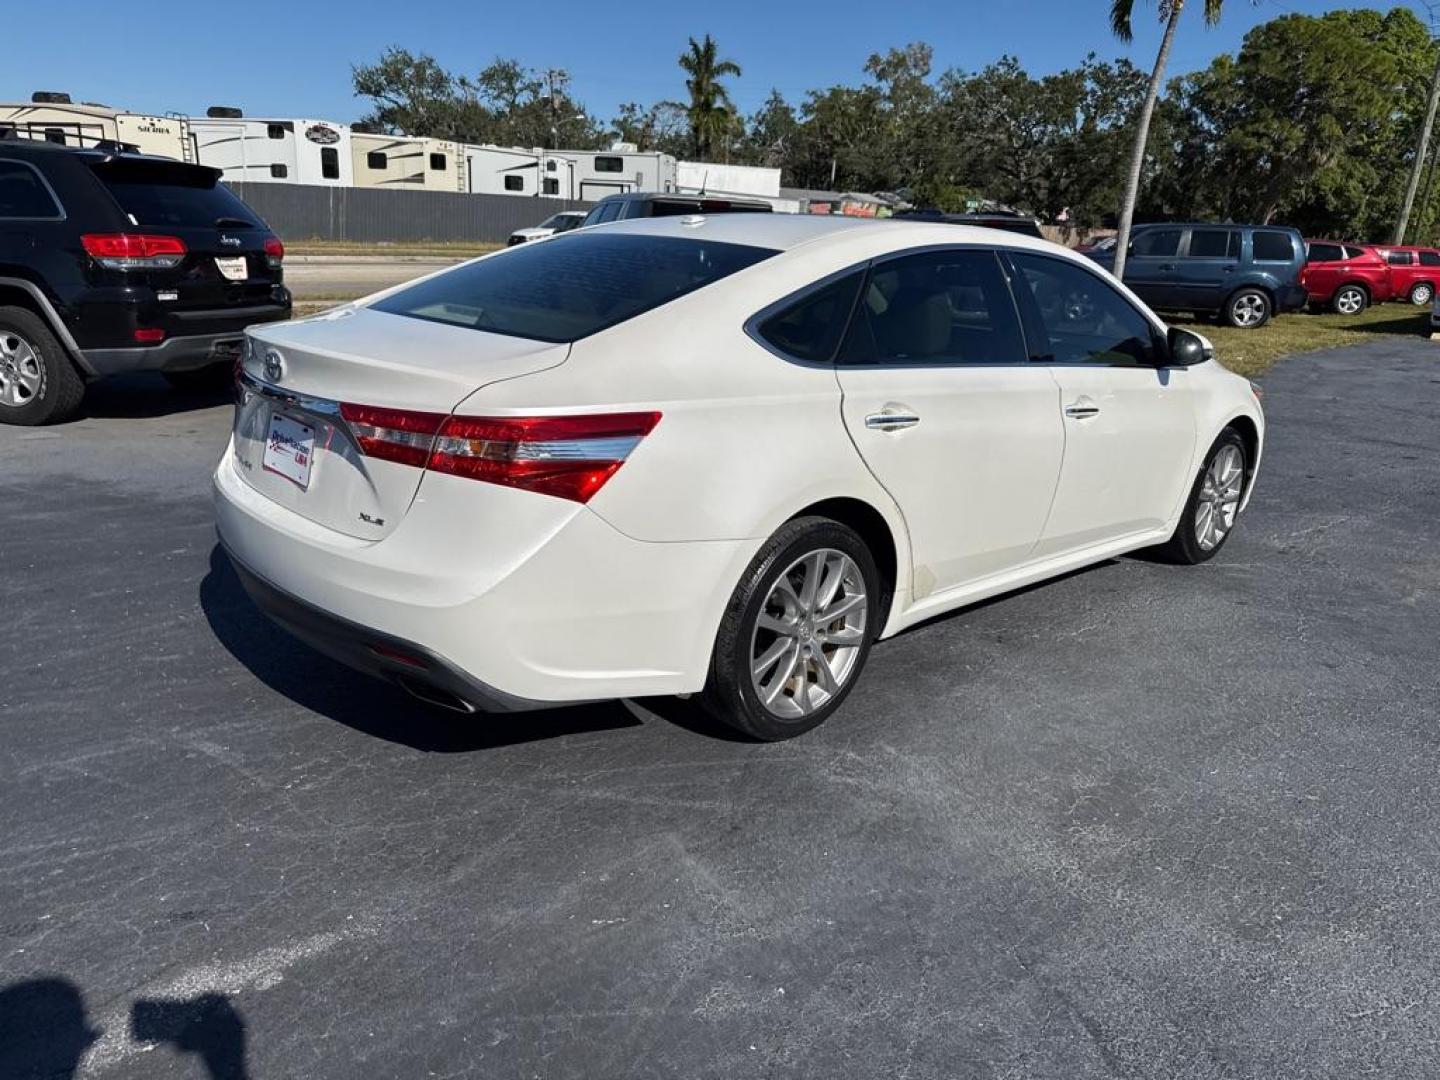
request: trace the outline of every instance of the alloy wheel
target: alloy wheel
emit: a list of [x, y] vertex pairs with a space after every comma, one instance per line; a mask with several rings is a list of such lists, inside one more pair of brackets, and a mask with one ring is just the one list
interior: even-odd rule
[[752, 686], [763, 708], [780, 720], [806, 717], [834, 698], [853, 674], [867, 633], [868, 601], [864, 577], [857, 563], [843, 552], [828, 547], [802, 555], [778, 576], [757, 615], [751, 636], [750, 663]]
[[1206, 471], [1196, 506], [1194, 524], [1196, 541], [1202, 550], [1211, 551], [1218, 546], [1233, 527], [1237, 516], [1242, 493], [1244, 466], [1242, 451], [1235, 445], [1225, 445], [1218, 451]]
[[1353, 315], [1359, 313], [1364, 308], [1364, 295], [1356, 288], [1345, 288], [1336, 297], [1335, 304], [1337, 312], [1343, 315]]
[[27, 405], [41, 393], [44, 381], [44, 371], [42, 361], [32, 345], [13, 331], [0, 328], [0, 406], [18, 408]]
[[1239, 297], [1232, 303], [1232, 314], [1234, 323], [1238, 326], [1245, 328], [1257, 326], [1264, 320], [1266, 305], [1264, 298], [1256, 294], [1250, 293]]

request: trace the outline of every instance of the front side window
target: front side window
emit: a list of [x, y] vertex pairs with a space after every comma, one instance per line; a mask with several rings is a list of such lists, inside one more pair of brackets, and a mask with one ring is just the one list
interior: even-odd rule
[[1291, 235], [1284, 232], [1265, 230], [1256, 230], [1253, 235], [1252, 244], [1253, 260], [1260, 261], [1292, 262], [1294, 258], [1294, 246]]
[[1026, 310], [1031, 359], [1042, 362], [1131, 366], [1152, 366], [1156, 356], [1156, 331], [1148, 318], [1094, 272], [1067, 260], [1012, 251], [1009, 257], [1019, 273], [1014, 283], [1022, 310]]
[[1131, 255], [1138, 257], [1174, 257], [1178, 253], [1183, 230], [1176, 228], [1156, 228], [1145, 230], [1135, 237], [1131, 246]]
[[58, 219], [62, 217], [61, 210], [37, 171], [30, 165], [16, 161], [0, 161], [0, 219]]
[[616, 156], [598, 156], [593, 160], [596, 172], [617, 173], [622, 172], [624, 167], [623, 158]]
[[1026, 350], [1017, 312], [995, 253], [978, 249], [919, 253], [875, 264], [861, 297], [842, 356], [846, 363], [906, 366], [1026, 363]]
[[709, 285], [777, 253], [773, 249], [685, 238], [631, 235], [601, 230], [557, 238], [551, 242], [516, 246], [494, 256], [466, 264], [396, 292], [371, 305], [374, 310], [471, 329], [550, 342], [572, 342], [639, 315]]
[[388, 168], [388, 157], [386, 153], [381, 151], [369, 151], [366, 158], [368, 169], [383, 171]]
[[850, 318], [856, 296], [864, 279], [862, 270], [849, 273], [817, 290], [811, 292], [760, 322], [756, 328], [759, 336], [781, 353], [807, 362], [830, 363], [833, 359]]
[[1239, 234], [1236, 230], [1214, 229], [1197, 229], [1192, 230], [1188, 255], [1194, 258], [1237, 258], [1239, 254]]
[[1346, 253], [1339, 245], [1323, 243], [1310, 243], [1307, 249], [1307, 263], [1319, 263], [1343, 261], [1347, 257]]

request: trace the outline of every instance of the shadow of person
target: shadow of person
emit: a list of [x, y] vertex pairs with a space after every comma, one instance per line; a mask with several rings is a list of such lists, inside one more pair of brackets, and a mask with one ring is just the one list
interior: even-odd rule
[[170, 1045], [178, 1052], [196, 1055], [203, 1063], [211, 1080], [247, 1080], [244, 1019], [226, 995], [213, 993], [186, 1000], [142, 1000], [134, 1002], [131, 1012], [131, 1036], [138, 1042]]
[[13, 984], [0, 990], [0, 1076], [10, 1080], [66, 1080], [75, 1076], [82, 1057], [101, 1033], [90, 1027], [81, 993], [73, 983], [63, 978], [38, 978]]
[[638, 726], [642, 721], [618, 701], [509, 714], [465, 715], [422, 704], [396, 686], [354, 671], [315, 651], [271, 622], [250, 600], [224, 551], [217, 544], [211, 553], [209, 570], [199, 587], [199, 602], [212, 631], [226, 650], [269, 687], [299, 705], [366, 734], [428, 752], [447, 753], [469, 752], [564, 736]]

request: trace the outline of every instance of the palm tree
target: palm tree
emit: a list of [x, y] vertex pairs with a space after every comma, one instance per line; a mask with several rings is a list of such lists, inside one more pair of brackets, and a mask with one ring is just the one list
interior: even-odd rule
[[688, 116], [693, 150], [698, 160], [708, 160], [718, 142], [722, 145], [734, 122], [735, 111], [726, 89], [719, 80], [725, 77], [742, 75], [741, 69], [734, 61], [717, 59], [717, 46], [708, 32], [701, 43], [690, 37], [688, 51], [679, 56], [679, 65], [687, 74], [686, 86], [690, 97]]
[[[1165, 27], [1136, 130], [1120, 218], [1115, 250], [1114, 275], [1123, 279], [1127, 251], [1144, 163], [1150, 125], [1179, 20], [1186, 0], [1159, 0], [1159, 15]], [[1113, 33], [1122, 41], [1128, 43], [1132, 40], [1132, 19], [1134, 0], [1111, 0], [1111, 25]], [[1205, 21], [1212, 26], [1220, 17], [1223, 0], [1203, 0]]]

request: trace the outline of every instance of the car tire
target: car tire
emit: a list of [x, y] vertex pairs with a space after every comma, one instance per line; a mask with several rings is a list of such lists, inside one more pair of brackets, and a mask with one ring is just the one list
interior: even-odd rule
[[1224, 545], [1233, 531], [1246, 488], [1248, 457], [1244, 441], [1234, 428], [1227, 428], [1219, 436], [1206, 457], [1193, 484], [1175, 531], [1167, 542], [1154, 551], [1164, 561], [1186, 565], [1198, 564], [1213, 558]]
[[1408, 299], [1411, 304], [1417, 306], [1427, 306], [1433, 302], [1435, 295], [1435, 290], [1433, 285], [1427, 282], [1419, 282], [1412, 287], [1408, 295]]
[[701, 703], [711, 715], [757, 740], [774, 741], [792, 738], [815, 728], [839, 708], [859, 678], [884, 613], [880, 576], [869, 548], [853, 529], [831, 519], [813, 516], [795, 519], [778, 530], [754, 557], [735, 590], [722, 618]]
[[1363, 312], [1369, 306], [1369, 295], [1363, 287], [1355, 284], [1346, 284], [1337, 289], [1331, 300], [1331, 308], [1337, 314], [1348, 316], [1354, 316]]
[[0, 423], [35, 426], [65, 421], [76, 413], [84, 396], [84, 381], [64, 349], [43, 319], [24, 307], [0, 306]]
[[1265, 325], [1271, 317], [1272, 307], [1269, 297], [1263, 290], [1251, 288], [1242, 288], [1233, 293], [1227, 300], [1222, 313], [1222, 320], [1229, 326], [1241, 329], [1257, 329]]
[[232, 362], [226, 361], [190, 370], [167, 372], [162, 373], [165, 379], [174, 390], [190, 393], [212, 393], [227, 389], [233, 383], [235, 370]]

